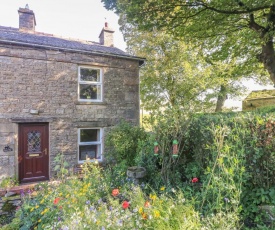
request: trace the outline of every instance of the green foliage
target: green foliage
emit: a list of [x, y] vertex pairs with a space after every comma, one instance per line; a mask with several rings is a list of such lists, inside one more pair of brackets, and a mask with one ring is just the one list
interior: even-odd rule
[[265, 108], [265, 109], [247, 113], [207, 114], [201, 114], [193, 116], [186, 137], [186, 146], [190, 153], [189, 161], [192, 166], [196, 162], [196, 170], [200, 170], [201, 180], [207, 182], [203, 187], [203, 193], [204, 199], [208, 204], [203, 209], [208, 210], [219, 209], [218, 205], [209, 209], [208, 205], [217, 205], [222, 203], [222, 198], [226, 197], [235, 204], [234, 208], [240, 212], [243, 220], [254, 220], [254, 224], [260, 224], [267, 219], [259, 214], [259, 205], [265, 204], [270, 205], [274, 205], [274, 198], [275, 182], [274, 177], [275, 157], [273, 136], [275, 135], [274, 112], [274, 108]]
[[60, 154], [56, 155], [53, 162], [55, 163], [54, 171], [55, 171], [58, 178], [62, 180], [65, 180], [68, 175], [69, 175], [69, 171], [68, 169], [69, 165], [67, 161], [66, 162], [65, 157], [63, 153], [58, 153]]
[[5, 178], [1, 180], [0, 187], [1, 188], [6, 188], [4, 189], [10, 188], [19, 184], [18, 180], [14, 177], [5, 177]]
[[147, 140], [146, 139], [148, 135], [145, 130], [137, 126], [133, 126], [130, 124], [125, 122], [121, 122], [118, 126], [114, 127], [107, 135], [105, 140], [105, 144], [107, 151], [105, 152], [105, 156], [106, 160], [110, 163], [118, 163], [125, 167], [125, 169], [130, 166], [136, 165], [134, 160], [136, 156], [139, 151], [139, 141]]
[[[183, 189], [186, 199], [195, 200], [194, 208], [205, 216], [204, 221], [209, 221], [209, 226], [228, 229], [240, 228], [244, 221], [247, 225], [265, 226], [267, 218], [264, 212], [259, 209], [259, 205], [274, 205], [275, 178], [274, 171], [275, 164], [274, 145], [275, 125], [274, 108], [270, 107], [252, 112], [207, 114], [196, 114], [189, 118], [174, 108], [150, 117], [152, 126], [152, 132], [149, 138], [138, 142], [138, 153], [135, 158], [135, 165], [145, 167], [147, 171], [145, 181], [150, 188], [157, 190], [164, 185], [168, 192], [175, 188]], [[172, 153], [173, 139], [178, 140], [179, 146], [178, 158], [173, 158]], [[223, 217], [221, 222], [215, 223], [211, 216], [215, 213]], [[158, 154], [154, 155], [154, 145], [157, 141], [159, 150]], [[191, 183], [193, 178], [198, 178], [198, 183]], [[123, 175], [123, 169], [118, 167], [122, 171], [114, 175]], [[229, 217], [233, 219], [226, 225]], [[119, 181], [115, 181], [117, 186]], [[121, 177], [117, 176], [122, 181]]]
[[[12, 230], [19, 229], [20, 227], [20, 217], [21, 213], [22, 212], [18, 211], [15, 213], [15, 217], [10, 221], [8, 222], [10, 223], [4, 223], [6, 224], [2, 226], [0, 225], [1, 226], [1, 230]], [[4, 218], [4, 215], [3, 216]]]
[[160, 159], [159, 157], [154, 155], [153, 148], [155, 139], [152, 135], [146, 142], [141, 142], [139, 143], [141, 151], [139, 153], [136, 157], [135, 160], [137, 166], [144, 167], [146, 168], [146, 175], [144, 179], [143, 177], [143, 182], [151, 186], [149, 187], [157, 190], [164, 184], [162, 179], [161, 172], [161, 168]]
[[256, 77], [260, 81], [265, 81], [269, 75], [271, 81], [275, 82], [273, 65], [275, 63], [273, 38], [275, 33], [274, 27], [275, 23], [274, 17], [275, 13], [273, 0], [254, 0], [238, 1], [234, 0], [188, 1], [183, 1], [177, 0], [173, 1], [159, 0], [133, 0], [129, 2], [128, 0], [102, 0], [108, 9], [115, 9], [126, 17], [128, 22], [146, 31], [163, 30], [172, 34], [180, 39], [190, 41], [200, 46], [211, 62], [221, 61], [225, 63], [235, 59], [238, 67], [238, 75]]
[[169, 32], [160, 30], [146, 31], [141, 31], [134, 25], [127, 22], [125, 17], [121, 14], [119, 23], [120, 23], [122, 32], [127, 43], [128, 51], [135, 55], [146, 58], [146, 65], [141, 68], [140, 75], [141, 82], [140, 87], [142, 106], [146, 111], [162, 111], [171, 107], [176, 107], [194, 112], [199, 111], [214, 111], [214, 100], [223, 98], [222, 106], [227, 97], [235, 98], [241, 95], [245, 91], [245, 87], [240, 84], [240, 78], [247, 77], [238, 73], [238, 66], [235, 59], [225, 62], [217, 61], [209, 61], [203, 53], [200, 47], [194, 45], [175, 38]]

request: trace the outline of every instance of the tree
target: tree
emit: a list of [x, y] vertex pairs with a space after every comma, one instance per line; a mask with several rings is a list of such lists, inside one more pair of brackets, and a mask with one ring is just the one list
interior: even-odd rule
[[235, 82], [243, 76], [238, 75], [237, 67], [232, 60], [231, 63], [211, 62], [205, 60], [199, 47], [194, 47], [182, 41], [174, 39], [173, 36], [162, 31], [155, 30], [150, 32], [139, 31], [134, 25], [127, 23], [126, 18], [120, 15], [120, 23], [122, 32], [127, 43], [128, 51], [134, 55], [141, 56], [146, 58], [146, 64], [141, 70], [141, 100], [144, 108], [148, 111], [155, 111], [177, 107], [182, 110], [193, 112], [200, 111], [213, 111], [214, 107], [214, 99], [218, 98], [216, 107], [216, 111], [221, 111], [225, 101], [228, 95], [237, 96], [241, 93], [240, 86]]
[[257, 76], [259, 81], [266, 80], [264, 76], [269, 75], [269, 79], [275, 84], [275, 58], [274, 45], [275, 23], [275, 7], [274, 0], [180, 0], [115, 0], [103, 0], [107, 9], [115, 9], [118, 13], [122, 12], [126, 15], [129, 22], [144, 30], [162, 29], [172, 34], [178, 38], [198, 44], [203, 47], [204, 53], [212, 61], [222, 61], [236, 58], [237, 63], [241, 68], [239, 74], [244, 75], [244, 74]]

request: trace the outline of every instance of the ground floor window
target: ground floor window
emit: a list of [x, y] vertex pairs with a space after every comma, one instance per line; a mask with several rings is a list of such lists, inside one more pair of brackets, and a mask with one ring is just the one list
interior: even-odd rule
[[102, 143], [103, 129], [99, 128], [82, 128], [78, 130], [78, 147], [79, 145], [78, 152], [78, 162], [82, 162], [89, 158], [89, 159], [93, 160], [97, 159], [98, 160], [102, 160]]

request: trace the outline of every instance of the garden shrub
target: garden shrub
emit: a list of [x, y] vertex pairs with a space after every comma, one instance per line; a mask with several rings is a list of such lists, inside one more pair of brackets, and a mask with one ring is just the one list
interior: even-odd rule
[[[275, 132], [275, 118], [274, 113], [275, 107], [249, 112], [205, 114], [195, 114], [189, 119], [180, 117], [178, 112], [175, 116], [165, 114], [161, 115], [155, 120], [150, 137], [139, 139], [134, 159], [135, 164], [147, 168], [147, 175], [145, 179], [151, 189], [157, 190], [164, 185], [168, 191], [174, 188], [181, 188], [185, 193], [186, 198], [195, 200], [195, 209], [204, 215], [206, 220], [218, 214], [226, 219], [226, 215], [235, 217], [228, 226], [239, 228], [244, 221], [248, 225], [260, 227], [267, 219], [266, 214], [260, 211], [259, 206], [263, 204], [274, 205], [275, 199], [275, 177], [274, 173], [275, 163], [274, 147], [275, 143], [273, 139]], [[172, 143], [174, 139], [178, 140], [178, 158], [172, 158]], [[157, 142], [159, 150], [157, 155], [154, 154], [154, 142]], [[194, 177], [198, 179], [198, 184], [192, 183]]]
[[[191, 120], [188, 130], [185, 134], [185, 147], [189, 153], [187, 164], [185, 169], [186, 175], [190, 175], [191, 169], [195, 163], [197, 176], [204, 182], [202, 195], [206, 201], [204, 210], [220, 211], [219, 207], [207, 207], [210, 205], [222, 204], [222, 198], [233, 199], [228, 197], [233, 195], [238, 203], [239, 211], [243, 220], [249, 225], [258, 227], [266, 221], [265, 215], [259, 211], [259, 205], [263, 204], [268, 205], [275, 205], [275, 150], [275, 121], [274, 108], [266, 108], [263, 110], [259, 110], [252, 112], [248, 112], [217, 114], [204, 114], [194, 115]], [[226, 128], [222, 135], [217, 133], [217, 131]], [[209, 171], [214, 174], [209, 175]], [[230, 205], [232, 209], [232, 201]]]
[[[165, 111], [157, 116], [152, 116], [152, 128], [150, 138], [148, 138], [146, 143], [140, 143], [141, 150], [137, 156], [136, 159], [137, 164], [146, 168], [148, 172], [147, 175], [147, 181], [150, 185], [154, 189], [158, 190], [164, 184], [168, 190], [169, 189], [181, 186], [183, 180], [182, 176], [184, 176], [183, 171], [186, 161], [184, 149], [183, 137], [187, 127], [188, 123], [180, 111], [176, 109], [174, 110], [171, 108], [170, 112]], [[177, 141], [177, 148], [178, 150], [176, 155], [173, 155], [173, 141]], [[156, 154], [154, 151], [154, 145], [156, 145], [158, 150]]]
[[115, 163], [120, 164], [126, 168], [130, 166], [134, 166], [135, 162], [135, 158], [139, 151], [139, 141], [146, 140], [148, 135], [145, 130], [137, 126], [134, 126], [129, 123], [122, 121], [120, 124], [110, 130], [108, 134], [106, 135], [105, 144], [106, 149], [105, 153], [105, 157], [108, 163]]

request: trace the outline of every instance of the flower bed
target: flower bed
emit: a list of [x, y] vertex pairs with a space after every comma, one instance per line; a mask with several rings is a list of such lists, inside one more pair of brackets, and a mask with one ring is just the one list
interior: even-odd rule
[[142, 191], [141, 187], [127, 182], [123, 187], [117, 188], [112, 188], [112, 183], [109, 176], [105, 174], [96, 164], [89, 167], [89, 172], [84, 173], [83, 180], [72, 178], [63, 182], [58, 184], [48, 183], [42, 183], [36, 186], [33, 192], [24, 194], [24, 203], [17, 212], [16, 217], [11, 224], [4, 227], [3, 229], [81, 229], [151, 229], [201, 229], [201, 219], [190, 201], [185, 200], [183, 193], [173, 190], [172, 194], [168, 195], [164, 186], [157, 192], [152, 192], [148, 194]]

